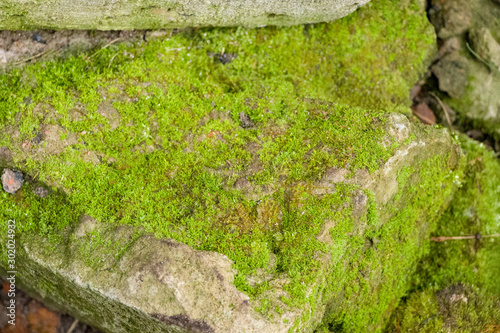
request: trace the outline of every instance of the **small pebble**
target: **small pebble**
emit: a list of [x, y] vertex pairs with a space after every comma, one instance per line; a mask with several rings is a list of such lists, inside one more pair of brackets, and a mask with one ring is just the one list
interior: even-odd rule
[[7, 192], [13, 194], [21, 188], [24, 182], [23, 178], [23, 174], [20, 171], [8, 169], [7, 168], [3, 170], [3, 173], [1, 178], [3, 187], [3, 189]]
[[33, 38], [33, 40], [39, 43], [46, 44], [46, 41], [43, 40], [42, 36], [37, 33], [35, 33], [32, 38]]
[[44, 198], [48, 196], [49, 194], [49, 190], [42, 186], [38, 186], [33, 190], [34, 194], [42, 198]]
[[473, 129], [466, 132], [467, 136], [468, 136], [473, 139], [479, 141], [484, 141], [485, 137], [484, 133], [481, 132], [481, 131], [474, 129]]
[[242, 111], [239, 115], [240, 123], [240, 124], [242, 128], [248, 128], [253, 126], [254, 125], [250, 118], [247, 114]]

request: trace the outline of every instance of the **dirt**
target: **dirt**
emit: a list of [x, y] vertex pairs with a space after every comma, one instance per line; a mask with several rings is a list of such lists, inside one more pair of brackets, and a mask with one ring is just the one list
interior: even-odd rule
[[105, 45], [112, 42], [128, 42], [145, 41], [160, 35], [175, 33], [175, 30], [167, 31], [147, 31], [143, 30], [129, 31], [91, 31], [69, 30], [67, 31], [0, 31], [0, 69], [5, 69], [12, 66], [19, 66], [41, 60], [45, 61], [81, 51], [85, 51], [94, 48]]
[[15, 298], [16, 302], [16, 314], [15, 325], [9, 324], [7, 314], [7, 307], [10, 301], [7, 292], [9, 289], [9, 284], [5, 281], [0, 279], [2, 286], [0, 293], [0, 332], [5, 333], [67, 333], [71, 331], [73, 333], [98, 333], [100, 332], [83, 323], [77, 321], [72, 317], [68, 315], [59, 313], [47, 307], [42, 303], [30, 297], [22, 291], [17, 290]]

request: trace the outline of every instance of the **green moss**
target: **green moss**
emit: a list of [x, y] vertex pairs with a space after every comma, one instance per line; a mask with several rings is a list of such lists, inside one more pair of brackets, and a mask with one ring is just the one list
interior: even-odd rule
[[499, 300], [476, 287], [467, 287], [460, 285], [453, 285], [441, 291], [435, 292], [429, 289], [412, 293], [405, 302], [403, 307], [398, 310], [393, 317], [391, 325], [387, 330], [389, 332], [403, 332], [407, 331], [426, 332], [439, 332], [443, 331], [462, 332], [472, 332], [493, 331], [498, 328], [498, 323], [500, 320]]
[[[314, 195], [312, 189], [328, 168], [375, 171], [391, 157], [398, 144], [381, 145], [385, 140], [386, 111], [403, 110], [409, 90], [432, 52], [435, 39], [423, 13], [413, 1], [399, 4], [396, 11], [392, 1], [378, 1], [335, 23], [285, 28], [239, 29], [206, 29], [132, 47], [121, 45], [51, 63], [36, 64], [0, 77], [0, 84], [10, 88], [0, 91], [0, 121], [3, 131], [0, 140], [12, 148], [16, 166], [45, 184], [65, 190], [43, 198], [35, 196], [29, 183], [16, 195], [0, 194], [1, 218], [16, 218], [19, 234], [38, 233], [50, 238], [77, 227], [78, 217], [86, 213], [102, 223], [134, 225], [159, 237], [170, 237], [198, 249], [221, 252], [235, 262], [235, 286], [260, 302], [261, 312], [282, 311], [282, 306], [309, 308], [296, 323], [297, 327], [315, 314], [316, 298], [324, 293], [326, 298], [342, 294], [341, 308], [332, 306], [323, 325], [341, 325], [345, 330], [378, 329], [408, 286], [408, 280], [399, 278], [401, 269], [406, 269], [429, 249], [419, 246], [420, 235], [413, 233], [417, 224], [430, 223], [425, 230], [432, 230], [436, 211], [453, 188], [446, 157], [425, 160], [416, 169], [403, 169], [398, 180], [402, 191], [408, 189], [412, 179], [421, 186], [384, 207], [377, 206], [373, 193], [366, 191], [368, 209], [354, 217], [352, 198], [362, 193], [356, 185], [337, 184], [332, 194]], [[127, 245], [107, 242], [99, 230], [88, 235], [93, 243], [81, 243], [80, 250], [90, 267], [97, 267], [102, 259], [119, 257]], [[261, 269], [274, 277], [286, 275], [288, 282], [282, 287], [291, 297], [282, 299], [280, 307], [261, 297], [271, 288], [267, 282], [251, 284], [247, 278]], [[322, 254], [332, 257], [326, 286], [314, 283], [320, 272]], [[335, 221], [330, 244], [316, 239], [326, 221]], [[394, 218], [381, 225], [379, 210], [402, 208]], [[217, 60], [223, 53], [238, 56], [225, 66]], [[240, 127], [240, 113], [246, 114], [254, 125]], [[40, 134], [45, 141], [36, 143]]]
[[[467, 160], [466, 182], [455, 196], [451, 208], [442, 216], [434, 236], [487, 235], [497, 233], [500, 228], [500, 204], [498, 200], [500, 196], [500, 167], [495, 157], [481, 146], [463, 138], [463, 144], [468, 153]], [[461, 283], [480, 286], [500, 295], [500, 281], [494, 277], [500, 272], [498, 256], [500, 252], [500, 244], [497, 238], [485, 238], [479, 241], [473, 240], [440, 242], [432, 244], [430, 256], [422, 264], [422, 274], [421, 279], [430, 282], [436, 289], [441, 289], [452, 283]]]
[[[410, 177], [415, 171], [413, 167], [407, 166], [408, 167], [403, 167], [398, 173], [397, 179], [399, 187], [401, 189], [407, 184], [407, 182]], [[402, 193], [402, 191], [400, 190], [397, 195], [395, 198], [396, 201], [401, 197]]]
[[400, 174], [400, 193], [405, 192], [404, 196], [396, 195], [394, 201], [389, 203], [383, 209], [394, 209], [396, 212], [394, 217], [382, 225], [374, 224], [363, 234], [348, 240], [349, 248], [346, 253], [349, 260], [346, 266], [337, 268], [331, 276], [332, 293], [339, 295], [332, 305], [333, 310], [324, 320], [318, 331], [348, 332], [379, 331], [383, 328], [383, 324], [390, 316], [397, 305], [397, 299], [405, 294], [411, 284], [411, 276], [416, 271], [413, 263], [429, 252], [428, 233], [435, 228], [437, 219], [441, 212], [442, 203], [447, 201], [455, 188], [454, 179], [459, 175], [446, 168], [449, 156], [437, 156], [430, 159], [421, 161], [415, 168], [403, 168]]
[[[411, 292], [396, 313], [388, 331], [402, 331], [410, 327], [418, 327], [418, 332], [436, 331], [447, 328], [453, 331], [474, 332], [488, 328], [484, 325], [497, 325], [500, 321], [500, 281], [498, 277], [500, 273], [500, 243], [498, 239], [485, 237], [480, 240], [472, 239], [431, 243], [430, 252], [421, 262], [413, 279]], [[449, 208], [440, 218], [434, 236], [444, 236], [487, 235], [497, 233], [500, 229], [500, 207], [498, 199], [500, 195], [500, 167], [496, 158], [492, 153], [485, 150], [483, 146], [463, 137], [462, 144], [467, 153], [464, 182], [460, 190], [455, 195]], [[452, 300], [463, 294], [468, 298], [467, 302]], [[434, 305], [431, 312], [427, 306], [428, 302], [435, 304], [440, 303], [439, 310]], [[424, 325], [419, 323], [427, 318], [432, 318]]]
[[[59, 63], [34, 66], [21, 74], [16, 71], [1, 78], [1, 84], [12, 89], [0, 91], [0, 121], [11, 120], [17, 110], [16, 106], [24, 105], [29, 109], [27, 98], [31, 99], [30, 106], [44, 99], [62, 113], [74, 103], [73, 93], [77, 93], [89, 111], [94, 108], [103, 100], [97, 89], [101, 83], [103, 88], [119, 89], [104, 80], [121, 74], [116, 83], [121, 83], [142, 81], [170, 83], [174, 81], [182, 83], [181, 87], [198, 87], [201, 81], [205, 84], [197, 92], [238, 92], [254, 85], [259, 91], [255, 98], [267, 92], [261, 88], [278, 85], [307, 97], [324, 98], [370, 109], [395, 108], [402, 104], [408, 104], [408, 91], [425, 67], [434, 50], [434, 35], [422, 9], [413, 1], [401, 1], [396, 8], [392, 1], [378, 1], [364, 7], [348, 17], [332, 23], [283, 28], [198, 30], [194, 35], [186, 33], [174, 36], [170, 40], [150, 43], [137, 47], [111, 46], [90, 57], [85, 55]], [[207, 54], [236, 53], [238, 58], [224, 66], [218, 63], [217, 56], [207, 57]], [[236, 99], [238, 106], [246, 101]], [[40, 72], [37, 66], [48, 67]], [[129, 87], [122, 90], [131, 91]]]

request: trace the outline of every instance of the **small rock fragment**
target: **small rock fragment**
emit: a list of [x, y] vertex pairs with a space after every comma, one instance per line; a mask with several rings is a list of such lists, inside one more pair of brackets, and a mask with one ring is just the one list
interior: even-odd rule
[[437, 0], [431, 0], [431, 7], [429, 10], [429, 14], [430, 20], [436, 29], [438, 37], [442, 39], [445, 39], [462, 34], [469, 28], [471, 22], [472, 14], [469, 4], [466, 0], [449, 0], [445, 1]]
[[208, 52], [207, 54], [210, 58], [214, 58], [215, 59], [219, 62], [224, 65], [228, 64], [237, 58], [237, 54], [235, 53], [218, 53]]
[[459, 98], [464, 94], [467, 84], [467, 60], [456, 51], [445, 56], [437, 63], [432, 68], [432, 73], [435, 75], [439, 82], [439, 89], [447, 93], [454, 98]]
[[254, 125], [252, 121], [250, 119], [248, 115], [242, 111], [239, 115], [239, 116], [241, 127], [246, 128], [252, 127]]
[[439, 49], [435, 57], [434, 56], [435, 61], [440, 59], [446, 55], [455, 51], [459, 51], [461, 49], [459, 40], [456, 36], [452, 38], [448, 39], [445, 40]]
[[32, 38], [35, 41], [42, 44], [46, 44], [46, 42], [47, 41], [43, 40], [42, 36], [37, 33], [35, 33]]
[[434, 125], [436, 122], [436, 118], [433, 112], [426, 103], [420, 103], [418, 104], [411, 107], [411, 108], [414, 115], [419, 118], [422, 123], [429, 125]]
[[78, 238], [85, 236], [87, 233], [91, 233], [96, 227], [97, 226], [97, 222], [92, 216], [88, 215], [84, 215], [80, 217], [80, 222], [75, 232], [75, 236]]
[[37, 186], [33, 191], [34, 194], [42, 198], [44, 198], [48, 196], [49, 192], [49, 190], [42, 186]]
[[8, 169], [7, 168], [3, 170], [2, 178], [1, 176], [3, 188], [6, 192], [13, 194], [22, 187], [22, 186], [24, 182], [22, 173], [20, 171]]
[[10, 150], [7, 146], [2, 146], [4, 147], [0, 147], [0, 165], [12, 162], [12, 154]]
[[473, 139], [478, 141], [482, 141], [485, 139], [485, 135], [481, 131], [474, 129], [473, 129], [466, 132], [466, 135]]

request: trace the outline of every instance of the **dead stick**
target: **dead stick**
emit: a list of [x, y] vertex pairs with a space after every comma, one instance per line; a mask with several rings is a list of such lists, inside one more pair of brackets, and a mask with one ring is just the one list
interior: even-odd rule
[[444, 104], [437, 95], [432, 92], [429, 92], [438, 102], [442, 108], [448, 123], [452, 131], [453, 131], [453, 127], [451, 121], [449, 117], [448, 112], [445, 105]]
[[35, 55], [22, 60], [17, 62], [14, 62], [13, 65], [15, 65], [23, 63], [28, 61], [42, 56], [51, 52], [57, 52], [58, 50], [49, 49], [49, 50], [44, 51]]
[[431, 237], [430, 240], [436, 242], [441, 242], [449, 240], [457, 240], [472, 239], [489, 238], [496, 237], [500, 237], [500, 233], [496, 233], [498, 234], [483, 235], [479, 234], [475, 235], [457, 236], [449, 237], [444, 236], [436, 237]]
[[117, 38], [113, 40], [107, 44], [99, 50], [90, 56], [89, 58], [92, 58], [93, 57], [106, 48], [117, 41], [121, 39], [122, 39], [122, 37], [118, 37], [120, 38]]
[[76, 327], [79, 321], [76, 318], [68, 330], [67, 333], [72, 333], [73, 331]]

